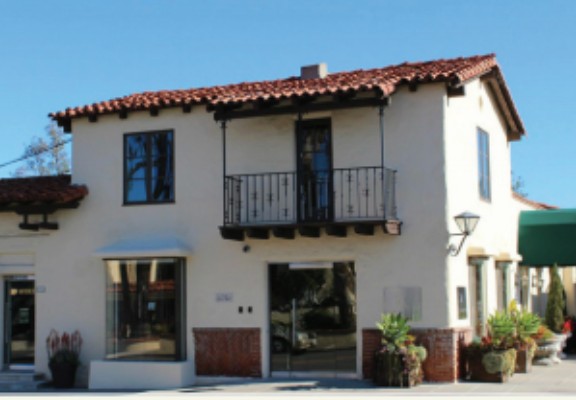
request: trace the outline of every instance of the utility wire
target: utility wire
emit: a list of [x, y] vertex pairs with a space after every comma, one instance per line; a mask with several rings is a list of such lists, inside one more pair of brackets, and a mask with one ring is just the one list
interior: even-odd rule
[[62, 146], [66, 144], [71, 142], [72, 139], [66, 139], [51, 146], [44, 149], [38, 149], [31, 154], [26, 154], [16, 159], [0, 164], [0, 168], [4, 168], [5, 167], [25, 160], [44, 153]]

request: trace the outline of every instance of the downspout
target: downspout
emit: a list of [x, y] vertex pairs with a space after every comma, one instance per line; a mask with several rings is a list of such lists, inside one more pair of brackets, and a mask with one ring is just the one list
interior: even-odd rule
[[220, 120], [220, 125], [222, 132], [222, 149], [223, 171], [223, 215], [222, 213], [223, 221], [223, 226], [226, 226], [226, 190], [227, 186], [226, 175], [227, 172], [226, 167], [226, 133], [227, 123], [225, 119]]
[[302, 144], [300, 141], [301, 139], [302, 125], [302, 112], [299, 107], [297, 118], [296, 141], [296, 147], [297, 151], [296, 158], [296, 182], [294, 194], [295, 204], [296, 202], [297, 221], [299, 224], [302, 215], [300, 194], [301, 196], [301, 186], [302, 176], [300, 165], [301, 160]]
[[387, 218], [386, 189], [386, 174], [384, 162], [384, 111], [385, 103], [382, 101], [379, 105], [379, 122], [380, 144], [381, 165], [382, 177], [382, 194], [383, 216], [384, 220], [388, 219]]

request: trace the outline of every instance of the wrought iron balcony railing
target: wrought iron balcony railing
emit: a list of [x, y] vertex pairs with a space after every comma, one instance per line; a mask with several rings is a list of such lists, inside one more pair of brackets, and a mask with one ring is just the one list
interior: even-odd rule
[[316, 171], [312, 173], [278, 172], [252, 174], [230, 175], [225, 177], [224, 192], [224, 226], [233, 227], [269, 225], [283, 225], [331, 222], [336, 223], [397, 220], [395, 197], [395, 171], [387, 168], [377, 167], [359, 167], [357, 168], [341, 168], [324, 171]]

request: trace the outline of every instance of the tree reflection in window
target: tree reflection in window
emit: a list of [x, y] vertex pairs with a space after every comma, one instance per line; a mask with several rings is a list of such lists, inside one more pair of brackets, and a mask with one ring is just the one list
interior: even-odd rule
[[174, 202], [173, 142], [173, 131], [167, 131], [130, 134], [125, 135], [125, 155], [124, 159], [125, 167], [124, 203], [151, 203]]

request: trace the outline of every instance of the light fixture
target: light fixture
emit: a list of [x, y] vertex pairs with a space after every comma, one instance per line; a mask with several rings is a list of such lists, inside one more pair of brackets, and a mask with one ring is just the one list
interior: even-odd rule
[[539, 275], [533, 275], [532, 278], [532, 285], [533, 287], [538, 289], [542, 289], [544, 283], [544, 279], [538, 274]]
[[449, 236], [463, 236], [458, 247], [451, 243], [448, 248], [450, 255], [454, 256], [458, 255], [467, 237], [472, 234], [476, 227], [479, 221], [480, 217], [477, 215], [467, 211], [462, 213], [455, 216], [454, 219], [461, 233], [453, 233]]

